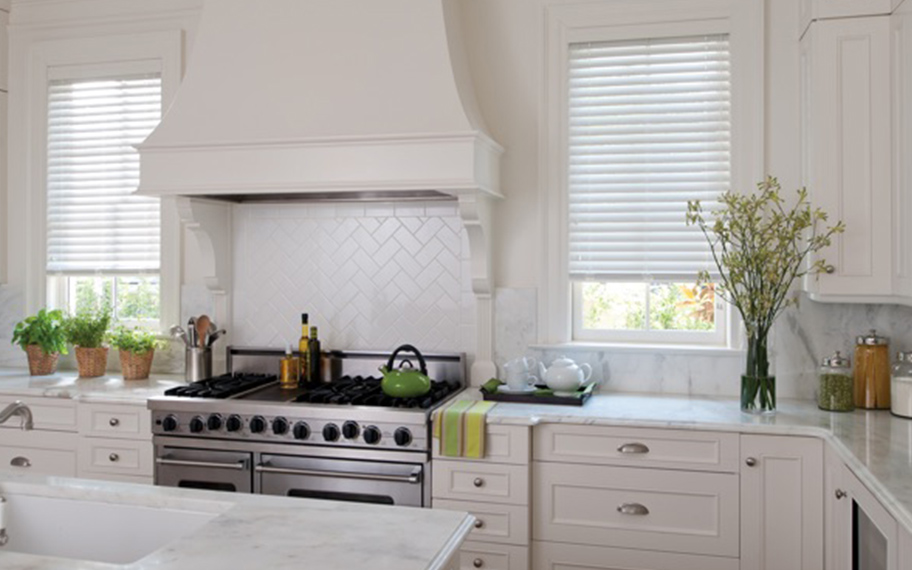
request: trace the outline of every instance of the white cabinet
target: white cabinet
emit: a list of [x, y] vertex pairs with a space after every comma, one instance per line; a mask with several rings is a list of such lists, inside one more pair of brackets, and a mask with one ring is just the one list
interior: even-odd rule
[[77, 435], [69, 433], [47, 432], [36, 430], [24, 431], [18, 430], [0, 430], [0, 470], [55, 476], [74, 477], [77, 473], [77, 462], [76, 457]]
[[816, 21], [810, 27], [801, 42], [802, 183], [809, 189], [813, 203], [829, 213], [831, 221], [842, 220], [847, 224], [846, 232], [834, 238], [833, 245], [822, 253], [833, 272], [806, 279], [805, 287], [813, 299], [824, 301], [885, 301], [895, 296], [893, 277], [893, 225], [891, 173], [892, 152], [890, 16]]
[[780, 436], [760, 436], [746, 435], [741, 437], [742, 470], [741, 475], [741, 546], [742, 570], [818, 570], [823, 567], [824, 545], [824, 523], [823, 490], [820, 483], [823, 478], [823, 443], [820, 439]]
[[903, 0], [799, 0], [799, 14], [802, 30], [806, 30], [813, 20], [880, 15], [890, 14]]
[[897, 294], [905, 298], [912, 298], [912, 226], [909, 222], [912, 218], [912, 0], [906, 0], [891, 17], [893, 78], [892, 92], [893, 112], [893, 193], [895, 261], [895, 277], [894, 286]]
[[533, 561], [532, 570], [739, 570], [739, 562], [737, 558], [714, 557], [594, 546], [575, 545], [544, 542], [534, 542], [533, 547]]
[[899, 542], [898, 567], [902, 569], [908, 568], [912, 568], [912, 532], [902, 530], [900, 531]]

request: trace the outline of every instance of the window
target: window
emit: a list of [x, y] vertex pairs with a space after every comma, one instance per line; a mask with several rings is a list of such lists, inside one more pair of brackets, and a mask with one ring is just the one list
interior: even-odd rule
[[49, 305], [73, 311], [106, 303], [120, 322], [142, 323], [156, 328], [160, 319], [160, 287], [161, 207], [158, 199], [131, 195], [139, 184], [139, 157], [133, 146], [143, 141], [161, 120], [162, 82], [160, 73], [138, 73], [103, 77], [51, 80], [48, 87], [47, 209], [47, 265]]
[[568, 265], [572, 284], [573, 340], [635, 341], [716, 344], [725, 343], [725, 314], [712, 283], [697, 285], [694, 278], [700, 269], [713, 269], [710, 251], [700, 230], [685, 225], [686, 202], [697, 198], [710, 210], [719, 194], [731, 187], [731, 96], [729, 40], [726, 34], [572, 43], [569, 47], [568, 82]]

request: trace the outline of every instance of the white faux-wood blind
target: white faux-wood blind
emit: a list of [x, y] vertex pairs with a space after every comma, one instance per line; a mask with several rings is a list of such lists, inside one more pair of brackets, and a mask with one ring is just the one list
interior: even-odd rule
[[654, 280], [693, 282], [699, 269], [713, 269], [707, 243], [698, 228], [685, 226], [686, 201], [699, 199], [708, 211], [716, 206], [718, 194], [730, 188], [731, 112], [730, 54], [728, 35], [705, 36], [571, 44], [569, 52], [569, 272], [573, 280], [649, 281]]
[[47, 269], [49, 273], [66, 274], [104, 273], [115, 274], [134, 274], [158, 272], [160, 268], [160, 203], [158, 199], [131, 195], [139, 184], [139, 156], [133, 146], [143, 141], [161, 119], [162, 86], [160, 74], [143, 74], [91, 80], [57, 80], [49, 83], [48, 100], [47, 204]]

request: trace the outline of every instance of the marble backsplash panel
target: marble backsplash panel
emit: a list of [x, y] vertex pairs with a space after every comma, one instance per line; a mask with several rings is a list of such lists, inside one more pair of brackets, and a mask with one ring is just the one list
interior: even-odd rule
[[[745, 356], [742, 351], [683, 352], [678, 350], [613, 347], [602, 350], [575, 348], [528, 348], [535, 344], [537, 335], [537, 302], [535, 289], [497, 289], [495, 301], [495, 360], [498, 366], [517, 356], [525, 354], [549, 362], [564, 353], [578, 362], [587, 362], [593, 367], [594, 375], [603, 385], [602, 391], [667, 393], [712, 396], [738, 396], [740, 375], [743, 369]], [[777, 376], [778, 395], [783, 398], [815, 398], [817, 385], [816, 370], [820, 359], [837, 350], [849, 355], [853, 354], [855, 337], [873, 329], [891, 338], [891, 350], [912, 349], [912, 308], [894, 305], [838, 304], [815, 303], [802, 294], [798, 307], [791, 307], [777, 322], [771, 338], [773, 367]]]

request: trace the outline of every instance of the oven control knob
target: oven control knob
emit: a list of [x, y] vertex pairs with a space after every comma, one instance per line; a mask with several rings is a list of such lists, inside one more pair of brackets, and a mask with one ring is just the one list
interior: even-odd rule
[[310, 435], [310, 430], [309, 425], [305, 422], [301, 421], [296, 423], [293, 429], [293, 434], [295, 439], [302, 440], [306, 440]]
[[327, 423], [324, 427], [322, 432], [324, 440], [332, 442], [338, 440], [340, 434], [338, 426], [331, 423]]
[[347, 439], [356, 439], [360, 433], [360, 429], [357, 423], [352, 421], [348, 421], [343, 424], [342, 428], [342, 432], [343, 436]]
[[200, 416], [196, 416], [190, 420], [189, 427], [191, 433], [198, 433], [202, 432], [205, 426], [203, 420]]
[[289, 425], [287, 420], [283, 417], [278, 417], [273, 420], [272, 425], [272, 430], [275, 435], [285, 435], [288, 431]]
[[236, 414], [232, 414], [227, 420], [226, 423], [226, 427], [227, 431], [231, 432], [235, 432], [240, 430], [242, 426], [242, 420], [240, 416]]
[[221, 415], [217, 414], [213, 414], [208, 417], [207, 426], [210, 431], [217, 431], [221, 428], [223, 423]]
[[363, 434], [364, 442], [370, 445], [375, 445], [379, 443], [381, 439], [381, 431], [375, 426], [369, 426], [364, 429]]
[[177, 430], [179, 426], [178, 419], [173, 415], [168, 415], [163, 419], [162, 423], [162, 427], [165, 432], [172, 432]]
[[266, 427], [266, 423], [265, 419], [261, 416], [254, 416], [249, 423], [250, 431], [253, 433], [260, 433], [264, 431]]
[[394, 439], [397, 445], [403, 447], [410, 445], [413, 439], [412, 435], [409, 429], [402, 427], [397, 429], [394, 433]]

